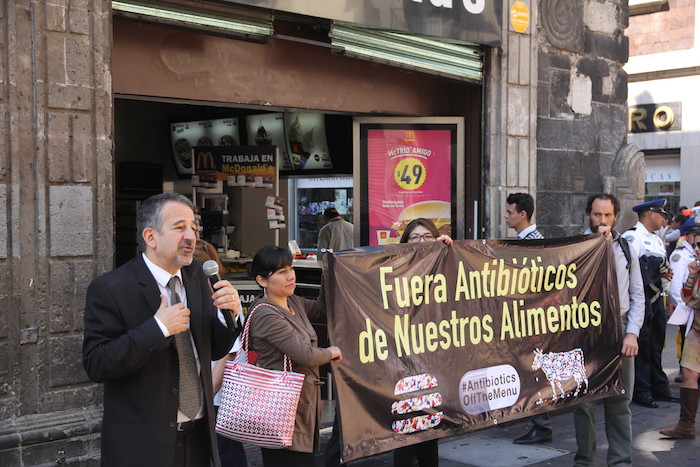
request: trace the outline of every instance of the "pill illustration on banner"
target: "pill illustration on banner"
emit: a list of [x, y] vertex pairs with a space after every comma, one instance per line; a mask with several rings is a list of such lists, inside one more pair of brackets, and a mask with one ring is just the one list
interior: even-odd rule
[[[420, 393], [438, 386], [437, 378], [428, 373], [408, 376], [401, 379], [396, 383], [394, 394], [406, 398], [393, 402], [391, 409], [392, 414], [406, 414], [420, 412], [430, 412], [436, 407], [442, 405], [442, 396], [438, 391], [425, 394]], [[392, 425], [392, 430], [397, 433], [408, 434], [426, 430], [439, 425], [443, 417], [443, 412], [434, 412], [405, 419], [393, 420]]]

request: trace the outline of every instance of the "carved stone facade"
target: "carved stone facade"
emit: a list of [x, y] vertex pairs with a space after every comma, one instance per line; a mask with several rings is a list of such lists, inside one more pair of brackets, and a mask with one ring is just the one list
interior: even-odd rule
[[[624, 33], [628, 22], [628, 8], [626, 0], [541, 0], [538, 41], [537, 170], [537, 195], [535, 217], [546, 238], [579, 234], [586, 229], [585, 204], [589, 195], [608, 188], [625, 200], [624, 210], [643, 198], [643, 175], [639, 178], [640, 163], [637, 152], [626, 149], [626, 118], [627, 76], [622, 68], [628, 57], [628, 40]], [[621, 228], [631, 225], [620, 223]]]
[[0, 211], [5, 227], [0, 244], [0, 369], [0, 465], [33, 465], [53, 463], [64, 449], [69, 462], [87, 462], [99, 452], [99, 437], [94, 433], [100, 422], [100, 393], [87, 381], [81, 362], [84, 292], [92, 277], [111, 268], [113, 236], [112, 217], [112, 106], [110, 72], [111, 13], [109, 3], [86, 0], [59, 0], [47, 1], [17, 0], [0, 4], [0, 127], [4, 136], [0, 151]]
[[484, 188], [485, 199], [483, 203], [485, 214], [482, 218], [483, 227], [479, 238], [497, 238], [515, 235], [513, 231], [509, 232], [503, 220], [506, 198], [510, 193], [522, 191], [534, 193], [537, 178], [536, 155], [537, 145], [536, 138], [537, 78], [538, 65], [536, 20], [538, 16], [538, 2], [525, 1], [530, 16], [529, 25], [524, 32], [516, 32], [510, 21], [510, 2], [504, 2], [503, 15], [503, 47], [490, 49], [486, 59], [490, 71], [485, 78], [486, 90], [484, 117], [486, 156], [484, 160], [484, 179], [489, 182]]

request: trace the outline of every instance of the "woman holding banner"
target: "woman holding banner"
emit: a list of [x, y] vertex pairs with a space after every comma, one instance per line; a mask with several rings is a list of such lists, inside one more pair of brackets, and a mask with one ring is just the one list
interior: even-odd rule
[[[698, 277], [700, 270], [700, 242], [696, 241], [693, 246], [697, 259], [689, 264], [687, 277], [683, 284], [681, 293], [684, 303], [694, 310], [694, 316], [691, 328], [686, 336], [681, 358], [682, 380], [680, 391], [680, 418], [676, 427], [660, 430], [660, 433], [672, 439], [694, 439], [696, 435], [695, 421], [699, 400], [698, 379], [700, 375], [700, 284]], [[688, 220], [694, 222], [700, 232], [700, 217], [694, 217]], [[697, 240], [698, 236], [693, 237]]]
[[282, 371], [285, 354], [292, 360], [292, 371], [306, 375], [301, 392], [296, 414], [292, 446], [287, 449], [261, 449], [264, 466], [269, 467], [314, 466], [314, 453], [319, 448], [319, 410], [320, 394], [319, 365], [338, 362], [343, 358], [339, 347], [319, 348], [317, 335], [309, 320], [325, 318], [325, 301], [323, 287], [319, 296], [315, 301], [295, 295], [296, 277], [292, 264], [292, 256], [288, 250], [277, 246], [268, 246], [259, 250], [251, 263], [250, 274], [264, 291], [263, 297], [256, 299], [250, 309], [255, 311], [250, 316], [250, 348], [258, 353], [257, 366]]
[[[420, 467], [437, 467], [439, 462], [438, 459], [438, 444], [437, 439], [432, 440], [396, 449], [394, 452], [394, 466], [408, 466], [413, 465], [414, 458], [417, 459]], [[400, 243], [412, 243], [442, 241], [448, 245], [453, 243], [452, 239], [446, 235], [440, 235], [437, 228], [430, 220], [423, 218], [417, 218], [410, 222], [401, 236]]]

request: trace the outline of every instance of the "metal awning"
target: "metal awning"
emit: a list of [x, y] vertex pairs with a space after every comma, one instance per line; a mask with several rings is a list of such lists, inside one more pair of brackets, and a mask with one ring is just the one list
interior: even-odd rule
[[203, 11], [155, 3], [146, 3], [136, 0], [112, 0], [113, 15], [125, 18], [174, 26], [197, 29], [221, 35], [235, 37], [256, 42], [265, 42], [269, 41], [273, 33], [272, 17], [268, 14], [266, 18], [255, 18], [245, 19], [234, 16], [225, 15], [216, 11]]
[[342, 48], [342, 54], [362, 59], [384, 63], [433, 74], [480, 83], [482, 79], [482, 58], [479, 45], [465, 42], [455, 42], [368, 28], [334, 21], [329, 35], [333, 45]]

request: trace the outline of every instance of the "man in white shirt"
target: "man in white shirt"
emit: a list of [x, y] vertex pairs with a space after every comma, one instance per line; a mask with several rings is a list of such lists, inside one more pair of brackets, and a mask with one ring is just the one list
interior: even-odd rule
[[[504, 216], [507, 225], [512, 228], [517, 232], [517, 239], [522, 240], [535, 240], [544, 238], [537, 228], [536, 224], [531, 222], [531, 218], [534, 212], [534, 199], [529, 193], [513, 193], [507, 197], [506, 212]], [[551, 441], [553, 436], [550, 418], [548, 412], [531, 417], [532, 426], [528, 432], [514, 440], [514, 444], [538, 444]]]
[[[605, 411], [605, 428], [609, 446], [607, 458], [608, 465], [631, 465], [632, 417], [629, 407], [634, 385], [634, 358], [638, 352], [638, 336], [644, 320], [645, 302], [641, 272], [637, 252], [613, 227], [618, 217], [620, 208], [619, 201], [611, 194], [602, 193], [589, 197], [586, 209], [590, 227], [585, 233], [601, 233], [613, 241], [618, 288], [620, 311], [623, 327], [623, 344], [620, 352], [622, 356], [622, 381], [625, 393], [602, 400]], [[574, 417], [578, 449], [575, 458], [575, 466], [595, 465], [596, 429], [595, 412], [597, 401], [580, 403], [574, 410]]]
[[534, 212], [534, 199], [529, 193], [514, 193], [508, 196], [507, 201], [506, 212], [504, 216], [507, 226], [516, 230], [518, 239], [524, 240], [545, 239], [537, 229], [536, 224], [532, 223], [531, 219]]

